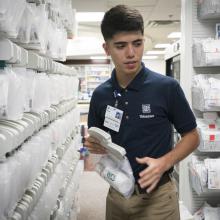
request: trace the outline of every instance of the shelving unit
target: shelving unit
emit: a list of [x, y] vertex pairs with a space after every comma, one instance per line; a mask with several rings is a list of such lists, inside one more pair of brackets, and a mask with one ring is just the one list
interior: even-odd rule
[[[5, 5], [1, 3], [1, 7], [7, 7], [1, 15], [0, 26], [0, 70], [1, 74], [0, 133], [0, 172], [2, 176], [0, 180], [0, 192], [1, 196], [0, 215], [0, 220], [57, 219], [76, 219], [77, 209], [77, 192], [79, 185], [79, 179], [83, 170], [83, 163], [79, 162], [80, 156], [78, 150], [81, 146], [80, 123], [80, 113], [77, 107], [78, 87], [78, 79], [75, 69], [56, 62], [65, 60], [65, 43], [68, 35], [73, 35], [73, 27], [74, 19], [72, 9], [72, 4], [70, 0], [61, 1], [19, 0], [17, 1], [7, 1]], [[34, 13], [40, 12], [46, 16], [34, 16], [27, 18], [30, 7]], [[48, 32], [39, 31], [41, 24], [47, 23]], [[29, 22], [30, 27], [22, 23], [22, 19]], [[57, 38], [46, 36], [49, 32]], [[29, 32], [29, 39], [21, 39], [27, 37]], [[23, 29], [19, 32], [20, 25]], [[46, 100], [47, 104], [42, 102]]]
[[92, 94], [95, 88], [102, 83], [109, 79], [111, 74], [111, 69], [110, 65], [85, 65], [83, 66], [78, 66], [78, 72], [79, 72], [78, 76], [80, 80], [80, 86], [79, 103], [82, 103], [89, 102]]
[[[182, 15], [181, 22], [182, 38], [181, 43], [182, 47], [181, 52], [181, 77], [180, 81], [181, 85], [190, 104], [192, 106], [192, 81], [193, 77], [197, 74], [216, 74], [220, 72], [220, 66], [215, 66], [209, 65], [208, 67], [203, 65], [197, 65], [196, 62], [193, 62], [193, 54], [195, 51], [194, 43], [196, 39], [200, 39], [215, 38], [216, 32], [215, 24], [219, 22], [219, 20], [213, 20], [214, 17], [216, 19], [215, 9], [213, 12], [211, 17], [205, 16], [201, 19], [201, 8], [199, 5], [199, 3], [208, 5], [208, 7], [213, 6], [213, 1], [200, 1], [194, 0], [190, 1], [186, 0], [182, 0]], [[191, 160], [191, 156], [190, 156], [180, 163], [180, 198], [188, 208], [192, 214], [200, 208], [206, 200], [209, 204], [214, 205], [219, 204], [220, 200], [220, 190], [213, 190], [202, 188], [197, 175], [189, 165]], [[202, 116], [202, 112], [194, 108], [194, 112], [197, 118]], [[202, 153], [202, 155], [212, 155], [207, 151]], [[193, 94], [193, 95], [197, 100], [199, 99], [198, 95]], [[194, 154], [199, 154], [199, 152], [195, 150]], [[203, 56], [197, 56], [197, 58], [201, 58]], [[220, 2], [215, 1], [216, 5]], [[213, 195], [217, 195], [214, 198]], [[204, 16], [204, 11], [202, 13]]]

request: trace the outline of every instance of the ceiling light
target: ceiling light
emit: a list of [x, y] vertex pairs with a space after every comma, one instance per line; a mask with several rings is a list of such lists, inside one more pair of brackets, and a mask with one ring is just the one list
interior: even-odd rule
[[170, 44], [157, 44], [153, 47], [156, 48], [166, 48], [170, 46]]
[[171, 38], [180, 38], [181, 36], [181, 32], [173, 32], [171, 33], [166, 37]]
[[105, 56], [91, 56], [90, 59], [98, 60], [102, 60], [109, 59], [109, 57]]
[[159, 57], [157, 56], [143, 56], [142, 59], [157, 59]]
[[104, 16], [104, 12], [77, 12], [76, 15], [76, 20], [79, 22], [100, 22]]
[[146, 54], [149, 55], [154, 55], [165, 54], [165, 50], [153, 50], [151, 51], [147, 51]]

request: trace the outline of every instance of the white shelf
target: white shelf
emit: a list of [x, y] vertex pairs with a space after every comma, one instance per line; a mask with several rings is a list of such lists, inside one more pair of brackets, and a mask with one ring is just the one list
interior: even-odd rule
[[56, 62], [49, 58], [43, 57], [32, 51], [28, 51], [21, 47], [17, 45], [11, 41], [7, 39], [1, 39], [0, 42], [0, 49], [1, 47], [0, 54], [0, 59], [1, 61], [5, 61], [5, 63], [12, 64], [15, 66], [22, 66], [42, 72], [54, 73], [57, 74], [76, 75], [76, 72], [74, 68], [71, 68], [60, 63]]
[[2, 120], [0, 120], [0, 160], [4, 160], [6, 155], [6, 154], [11, 152], [19, 146], [28, 138], [43, 127], [60, 116], [63, 115], [75, 107], [76, 107], [76, 101], [74, 100], [70, 100], [72, 101], [64, 102], [56, 106], [51, 106], [51, 108], [43, 112], [39, 113], [33, 113], [35, 112], [24, 113], [24, 117], [20, 120], [16, 121]]
[[27, 50], [24, 49], [20, 47], [14, 43], [7, 39], [1, 39], [0, 42], [0, 49], [1, 47], [0, 54], [0, 60], [7, 62], [5, 63], [14, 64], [18, 64], [22, 66], [26, 66], [28, 62], [28, 54]]
[[[186, 97], [192, 107], [192, 95], [193, 97], [193, 102], [197, 100], [197, 103], [193, 103], [193, 109], [196, 117], [197, 116], [201, 115], [200, 109], [201, 110], [207, 111], [204, 101], [206, 100], [198, 100], [203, 95], [201, 91], [195, 90], [191, 91], [192, 85], [192, 80], [194, 75], [199, 74], [214, 74], [219, 73], [220, 69], [211, 65], [210, 66], [204, 65], [204, 62], [206, 55], [204, 56], [199, 53], [199, 58], [200, 60], [196, 63], [197, 60], [193, 59], [194, 51], [199, 48], [194, 47], [195, 39], [200, 39], [215, 38], [216, 32], [216, 20], [202, 20], [198, 16], [198, 6], [199, 2], [206, 4], [210, 4], [214, 1], [195, 1], [197, 0], [190, 1], [186, 0], [182, 0], [181, 3], [181, 30], [182, 34], [181, 41], [181, 76], [180, 83], [185, 93]], [[190, 212], [193, 213], [199, 209], [203, 205], [205, 201], [209, 202], [211, 199], [215, 204], [219, 204], [219, 195], [220, 190], [210, 190], [203, 186], [202, 186], [197, 174], [191, 169], [189, 169], [190, 156], [181, 162], [180, 173], [180, 198], [184, 203], [187, 207]], [[203, 152], [207, 155], [209, 155], [208, 152]], [[193, 153], [198, 154], [196, 151]]]
[[[33, 184], [26, 190], [22, 198], [17, 204], [12, 214], [12, 217], [17, 215], [17, 213], [22, 216], [22, 219], [26, 219], [32, 212], [37, 204], [38, 204], [39, 200], [45, 192], [45, 190], [50, 183], [49, 179], [52, 179], [56, 170], [57, 165], [63, 161], [63, 157], [65, 153], [70, 146], [71, 141], [72, 143], [72, 138], [68, 137], [65, 142], [61, 147], [57, 149], [57, 153], [56, 153], [49, 159], [47, 163], [42, 169], [42, 171], [35, 180]], [[80, 154], [76, 151], [75, 150], [72, 156], [72, 166], [70, 166], [70, 172], [66, 172], [68, 173], [66, 174], [73, 175], [76, 166], [79, 160]], [[60, 194], [61, 194], [63, 189], [60, 189]], [[64, 179], [63, 184], [67, 183]], [[62, 154], [59, 153], [62, 152]]]

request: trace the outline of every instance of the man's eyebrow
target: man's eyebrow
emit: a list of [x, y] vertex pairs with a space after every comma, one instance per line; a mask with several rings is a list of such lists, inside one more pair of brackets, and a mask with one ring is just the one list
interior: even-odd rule
[[144, 41], [144, 39], [137, 39], [131, 42], [134, 42], [132, 43], [140, 42]]
[[[115, 44], [113, 45], [123, 44], [130, 43], [126, 41], [118, 41], [113, 43]], [[132, 43], [134, 43], [144, 41], [144, 39], [140, 38], [141, 39], [137, 39], [131, 42]]]
[[114, 42], [114, 45], [123, 44], [129, 43], [125, 41], [117, 41], [119, 42]]

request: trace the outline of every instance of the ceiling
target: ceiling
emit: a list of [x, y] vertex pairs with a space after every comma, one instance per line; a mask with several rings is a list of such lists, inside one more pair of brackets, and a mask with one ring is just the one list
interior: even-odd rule
[[[175, 40], [171, 39], [167, 39], [167, 35], [172, 32], [180, 31], [180, 20], [181, 4], [181, 0], [125, 0], [72, 0], [72, 5], [74, 9], [78, 12], [102, 12], [106, 11], [113, 6], [120, 4], [125, 4], [138, 9], [141, 13], [144, 19], [145, 27], [145, 31], [144, 29], [146, 39], [145, 44], [145, 50], [152, 50], [157, 43], [171, 43]], [[95, 52], [95, 47], [93, 53], [100, 54], [104, 52], [101, 47], [103, 40], [100, 31], [100, 22], [85, 22], [83, 23], [78, 23], [77, 32], [77, 37], [92, 37], [98, 39], [97, 44], [93, 43], [93, 47], [97, 46], [99, 43], [99, 47]], [[73, 53], [69, 58], [73, 58], [76, 57], [77, 53]], [[83, 53], [78, 55], [78, 57], [83, 57]], [[86, 50], [88, 50], [88, 44], [86, 47], [84, 44]], [[75, 51], [79, 49], [75, 48]], [[90, 54], [86, 54], [87, 56]]]

